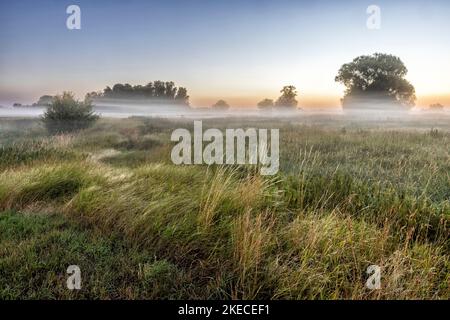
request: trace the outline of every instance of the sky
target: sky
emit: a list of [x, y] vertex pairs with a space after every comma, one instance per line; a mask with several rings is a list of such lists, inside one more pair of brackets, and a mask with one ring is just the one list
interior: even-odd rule
[[[81, 98], [88, 92], [101, 90], [116, 83], [145, 84], [153, 80], [174, 81], [177, 85], [187, 87], [193, 106], [209, 106], [219, 99], [224, 99], [234, 106], [255, 106], [257, 102], [265, 98], [276, 99], [283, 85], [295, 85], [299, 91], [299, 106], [307, 108], [337, 107], [345, 87], [333, 81], [340, 66], [360, 55], [382, 52], [399, 56], [408, 68], [407, 79], [415, 86], [419, 106], [437, 102], [450, 106], [450, 1], [413, 0], [409, 1], [343, 0], [339, 1], [263, 0], [94, 0], [16, 0], [12, 1], [0, 0], [0, 104], [35, 102], [42, 95], [71, 91]], [[81, 10], [81, 30], [68, 30], [66, 7], [77, 4]], [[381, 28], [376, 30], [367, 29], [366, 22], [370, 15], [366, 11], [369, 5], [377, 5], [381, 10]]]

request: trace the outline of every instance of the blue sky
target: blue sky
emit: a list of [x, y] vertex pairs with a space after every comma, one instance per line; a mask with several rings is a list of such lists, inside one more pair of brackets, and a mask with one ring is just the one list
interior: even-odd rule
[[[344, 88], [333, 80], [341, 65], [359, 55], [383, 52], [395, 54], [403, 60], [410, 71], [408, 75], [422, 101], [439, 98], [450, 103], [450, 46], [448, 36], [450, 29], [450, 5], [445, 1], [334, 1], [196, 0], [132, 1], [96, 0], [71, 1], [61, 0], [0, 0], [0, 103], [33, 102], [42, 94], [53, 94], [67, 90], [74, 91], [80, 98], [88, 91], [98, 90], [118, 82], [136, 84], [156, 80], [173, 80], [177, 84], [188, 88], [193, 105], [208, 105], [221, 97], [236, 105], [253, 105], [263, 98], [275, 98], [283, 85], [294, 84], [300, 92], [300, 105], [309, 106], [337, 105]], [[73, 3], [81, 7], [81, 30], [67, 30], [66, 25], [66, 8]], [[366, 28], [367, 8], [371, 3], [381, 7], [381, 30], [370, 30]]]

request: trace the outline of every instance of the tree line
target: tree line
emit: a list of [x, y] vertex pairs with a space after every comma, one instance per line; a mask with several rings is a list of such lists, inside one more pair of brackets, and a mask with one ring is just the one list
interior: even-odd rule
[[[380, 104], [385, 104], [393, 108], [397, 107], [403, 109], [412, 108], [415, 104], [416, 98], [414, 86], [405, 78], [408, 72], [407, 68], [400, 58], [389, 54], [376, 53], [371, 55], [364, 55], [357, 57], [350, 62], [342, 65], [335, 77], [335, 81], [345, 86], [344, 96], [341, 100], [344, 109], [371, 107]], [[162, 81], [158, 80], [144, 85], [134, 85], [118, 83], [111, 87], [107, 86], [103, 91], [88, 93], [85, 98], [92, 100], [115, 99], [143, 100], [150, 102], [165, 104], [172, 104], [189, 106], [189, 97], [186, 87], [177, 87], [173, 81]], [[296, 99], [298, 95], [296, 87], [292, 85], [282, 87], [280, 96], [276, 100], [265, 98], [257, 104], [258, 108], [265, 110], [275, 108], [297, 108], [298, 103]], [[231, 107], [225, 100], [218, 100], [211, 108], [217, 110], [225, 110]], [[47, 106], [51, 104], [53, 97], [44, 95], [35, 105], [42, 105]], [[439, 110], [444, 108], [439, 104], [432, 104], [429, 109]]]
[[[395, 56], [387, 54], [376, 53], [372, 55], [359, 56], [349, 63], [344, 64], [338, 71], [335, 81], [344, 84], [346, 88], [342, 103], [344, 109], [360, 108], [367, 104], [370, 108], [372, 104], [386, 103], [393, 107], [409, 108], [415, 105], [416, 96], [414, 86], [405, 79], [408, 71], [401, 59]], [[42, 96], [37, 104], [49, 106], [43, 118], [44, 123], [50, 132], [55, 133], [78, 130], [89, 127], [98, 119], [98, 115], [94, 114], [92, 101], [98, 99], [145, 99], [162, 103], [169, 103], [185, 105], [189, 106], [189, 98], [186, 87], [175, 87], [174, 82], [153, 81], [145, 85], [115, 84], [112, 88], [108, 86], [102, 92], [92, 92], [86, 95], [86, 99], [82, 102], [75, 100], [73, 94], [67, 92], [59, 96]], [[298, 103], [296, 99], [298, 94], [295, 86], [290, 85], [282, 87], [280, 97], [275, 101], [266, 98], [257, 104], [260, 109], [282, 108], [295, 109]], [[226, 101], [220, 100], [211, 107], [216, 110], [227, 110], [230, 106]], [[437, 103], [430, 106], [430, 110], [441, 110], [445, 107]]]
[[280, 90], [281, 95], [275, 102], [271, 99], [265, 99], [261, 101], [257, 104], [258, 108], [265, 110], [270, 109], [275, 107], [282, 108], [296, 108], [298, 103], [296, 99], [297, 95], [298, 95], [296, 87], [292, 85], [285, 86]]
[[147, 100], [159, 103], [166, 103], [189, 106], [189, 96], [186, 87], [177, 87], [173, 81], [159, 81], [150, 82], [145, 85], [134, 85], [117, 83], [111, 87], [107, 86], [103, 91], [88, 93], [86, 97], [91, 100], [110, 99], [120, 99], [143, 100]]
[[[346, 88], [341, 102], [344, 109], [361, 108], [369, 108], [375, 105], [383, 104], [404, 109], [413, 107], [416, 101], [415, 88], [406, 78], [408, 70], [400, 58], [390, 54], [376, 53], [371, 55], [364, 55], [357, 57], [350, 62], [342, 65], [335, 78], [336, 82], [343, 84]], [[158, 80], [142, 85], [134, 85], [117, 83], [111, 87], [107, 86], [103, 91], [91, 92], [86, 95], [87, 100], [117, 99], [142, 100], [152, 103], [169, 104], [189, 106], [189, 96], [186, 87], [177, 87], [173, 81], [162, 81]], [[265, 98], [257, 104], [259, 109], [264, 110], [275, 108], [297, 108], [298, 103], [296, 99], [298, 95], [296, 87], [291, 84], [282, 88], [280, 97], [276, 100]], [[45, 95], [40, 98], [38, 102], [32, 105], [36, 106], [50, 106], [54, 100], [53, 96]], [[225, 110], [231, 107], [225, 100], [220, 100], [210, 107], [216, 110]], [[438, 103], [430, 105], [430, 110], [441, 110], [445, 107]], [[21, 107], [21, 103], [15, 103], [14, 107]]]

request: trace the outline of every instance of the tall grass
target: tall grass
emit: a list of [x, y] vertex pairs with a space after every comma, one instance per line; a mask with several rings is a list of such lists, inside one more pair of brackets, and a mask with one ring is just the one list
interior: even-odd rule
[[[167, 134], [175, 124], [168, 122], [153, 126], [151, 120], [129, 119], [125, 123], [102, 120], [98, 125], [75, 136], [66, 136], [10, 141], [0, 154], [0, 211], [15, 210], [0, 214], [1, 237], [0, 264], [11, 284], [0, 295], [4, 297], [69, 297], [57, 283], [59, 277], [65, 277], [63, 266], [71, 257], [62, 253], [62, 247], [71, 241], [78, 244], [75, 257], [83, 262], [84, 268], [92, 269], [91, 263], [99, 265], [108, 276], [87, 279], [81, 298], [134, 298], [335, 299], [450, 299], [449, 223], [450, 219], [448, 150], [442, 148], [450, 138], [444, 133], [438, 136], [420, 132], [369, 131], [328, 129], [287, 124], [282, 129], [282, 171], [273, 178], [259, 176], [254, 168], [242, 166], [235, 167], [175, 166], [166, 161], [171, 146]], [[382, 289], [373, 291], [365, 288], [366, 268], [373, 264], [382, 267]], [[22, 248], [16, 255], [11, 249], [23, 240], [30, 249]], [[32, 277], [33, 288], [23, 291], [26, 276]], [[47, 278], [33, 275], [39, 262]], [[42, 224], [51, 239], [33, 230]], [[118, 266], [114, 262], [118, 255], [124, 255]], [[60, 258], [52, 261], [50, 254]], [[64, 225], [52, 221], [64, 220]], [[118, 272], [105, 272], [109, 268]]]
[[234, 249], [233, 254], [234, 265], [237, 276], [231, 295], [232, 299], [256, 299], [259, 295], [261, 290], [265, 290], [265, 279], [269, 276], [264, 266], [269, 255], [275, 244], [274, 238], [275, 236], [272, 232], [275, 221], [273, 216], [269, 212], [254, 214], [250, 210], [247, 211], [235, 219], [233, 226], [232, 240]]

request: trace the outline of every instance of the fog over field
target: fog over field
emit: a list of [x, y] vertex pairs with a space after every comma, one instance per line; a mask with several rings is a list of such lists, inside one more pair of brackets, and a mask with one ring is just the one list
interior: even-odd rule
[[[105, 118], [116, 118], [143, 117], [177, 119], [200, 119], [219, 118], [242, 119], [261, 118], [278, 119], [283, 122], [289, 120], [301, 122], [308, 124], [320, 124], [333, 126], [340, 125], [372, 126], [384, 127], [407, 127], [411, 129], [432, 128], [447, 128], [450, 121], [450, 109], [446, 108], [442, 110], [430, 110], [416, 107], [409, 110], [399, 110], [394, 107], [375, 105], [373, 109], [366, 105], [362, 108], [355, 108], [350, 110], [337, 107], [326, 109], [295, 109], [285, 110], [281, 109], [261, 110], [254, 108], [234, 107], [227, 110], [214, 110], [210, 108], [195, 108], [161, 105], [150, 105], [122, 102], [94, 103], [94, 112]], [[0, 118], [37, 118], [43, 115], [47, 108], [40, 106], [24, 106], [22, 107], [0, 107]]]
[[[223, 317], [272, 318], [304, 310], [307, 300], [333, 301], [406, 300], [413, 302], [450, 299], [450, 42], [443, 37], [450, 31], [450, 0], [377, 1], [231, 0], [168, 1], [156, 0], [110, 1], [0, 0], [0, 304], [8, 301], [137, 300], [148, 311], [191, 319], [214, 319]], [[161, 300], [162, 310], [155, 301], [145, 305], [145, 300]], [[14, 312], [23, 310], [13, 301]]]

